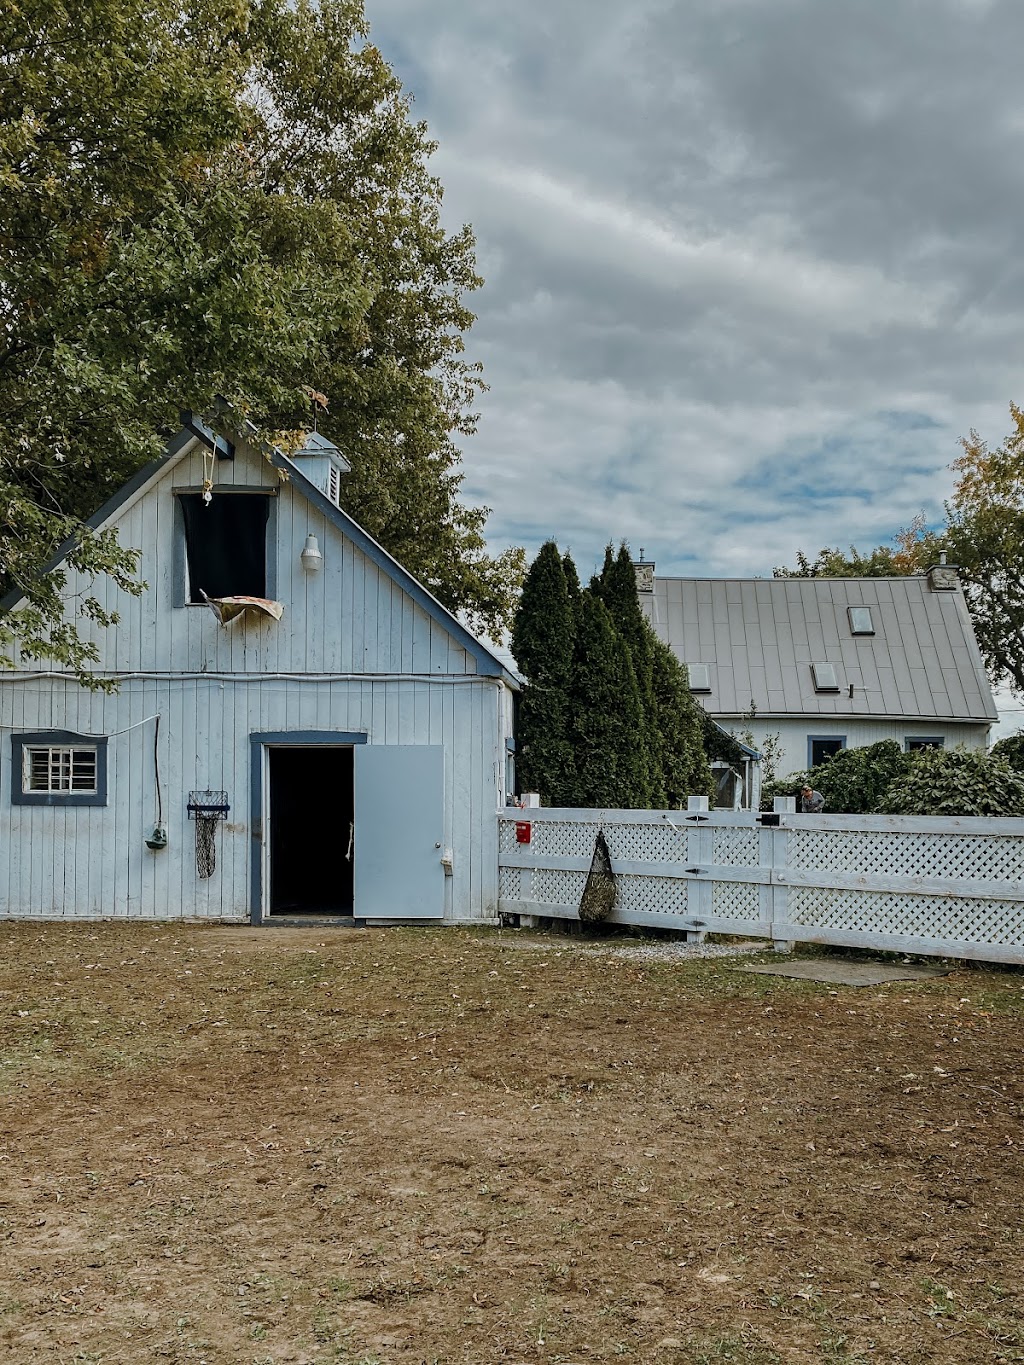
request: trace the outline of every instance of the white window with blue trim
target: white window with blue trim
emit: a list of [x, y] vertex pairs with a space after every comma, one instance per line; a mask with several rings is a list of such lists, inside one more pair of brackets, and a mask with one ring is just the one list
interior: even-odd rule
[[12, 738], [12, 803], [24, 805], [107, 805], [107, 737], [86, 736], [64, 731], [15, 733]]

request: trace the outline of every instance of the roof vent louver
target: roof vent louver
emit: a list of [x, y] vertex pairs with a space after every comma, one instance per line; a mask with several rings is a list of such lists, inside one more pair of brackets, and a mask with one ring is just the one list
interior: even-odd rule
[[317, 432], [307, 433], [305, 446], [290, 453], [290, 458], [306, 477], [336, 506], [340, 506], [341, 476], [350, 471], [351, 466], [335, 445]]

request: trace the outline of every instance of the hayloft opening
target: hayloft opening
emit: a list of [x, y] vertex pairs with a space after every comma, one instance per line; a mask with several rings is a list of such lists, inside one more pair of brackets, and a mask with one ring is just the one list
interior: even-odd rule
[[187, 602], [202, 603], [208, 597], [248, 596], [267, 597], [267, 527], [270, 505], [270, 495], [217, 492], [209, 503], [205, 503], [201, 494], [179, 494], [184, 525], [187, 571]]

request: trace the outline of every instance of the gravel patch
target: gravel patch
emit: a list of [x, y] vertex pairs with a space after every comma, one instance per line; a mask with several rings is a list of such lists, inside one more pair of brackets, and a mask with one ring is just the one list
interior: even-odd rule
[[595, 954], [611, 955], [637, 961], [662, 962], [733, 957], [772, 950], [773, 945], [766, 941], [752, 940], [737, 944], [699, 943], [677, 940], [611, 940], [607, 941], [559, 936], [545, 941], [510, 937], [507, 941], [517, 948], [558, 953], [574, 950]]

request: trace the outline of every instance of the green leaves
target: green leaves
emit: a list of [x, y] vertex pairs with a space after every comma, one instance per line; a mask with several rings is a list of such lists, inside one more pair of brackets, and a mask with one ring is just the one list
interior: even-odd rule
[[517, 771], [521, 790], [538, 791], [549, 806], [570, 806], [575, 804], [576, 761], [571, 728], [572, 716], [570, 697], [576, 625], [563, 562], [554, 541], [544, 544], [526, 575], [514, 618], [511, 645], [518, 668], [529, 681], [519, 701], [517, 724], [519, 752]]
[[762, 797], [762, 805], [770, 810], [773, 795], [796, 795], [805, 782], [824, 796], [826, 813], [873, 813], [879, 811], [890, 787], [899, 787], [910, 768], [913, 759], [896, 740], [886, 739], [871, 745], [842, 749], [825, 762], [814, 767], [805, 775], [799, 774], [765, 787]]
[[1010, 412], [1014, 430], [994, 452], [973, 432], [961, 442], [965, 454], [953, 465], [959, 476], [954, 495], [947, 505], [947, 538], [951, 559], [959, 568], [978, 643], [993, 683], [1007, 683], [1017, 694], [1024, 694], [1024, 410], [1011, 403]]
[[642, 808], [682, 805], [688, 795], [710, 790], [710, 772], [702, 741], [701, 713], [689, 692], [684, 671], [668, 648], [656, 639], [641, 612], [628, 547], [607, 551], [603, 572], [582, 592], [571, 556], [561, 557], [554, 541], [545, 544], [528, 571], [516, 615], [512, 639], [513, 654], [528, 683], [520, 702], [518, 721], [520, 759], [517, 764], [521, 790], [539, 790], [547, 804], [556, 806]]
[[911, 754], [906, 774], [889, 787], [879, 807], [882, 813], [965, 816], [1024, 816], [1024, 776], [1016, 771], [1002, 757], [975, 750], [958, 749], [926, 749]]
[[[486, 510], [462, 505], [455, 434], [473, 430], [472, 404], [481, 385], [478, 367], [463, 358], [463, 334], [473, 321], [463, 297], [479, 285], [469, 229], [448, 234], [440, 224], [440, 186], [426, 164], [433, 146], [380, 53], [367, 42], [361, 0], [186, 0], [96, 0], [73, 6], [41, 0], [0, 15], [0, 368], [0, 552], [7, 586], [26, 588], [55, 546], [153, 454], [182, 407], [207, 412], [219, 394], [269, 436], [309, 425], [308, 385], [329, 394], [330, 414], [320, 425], [354, 465], [342, 494], [347, 509], [449, 607], [496, 637], [508, 620], [523, 567], [521, 551], [489, 557], [483, 534]], [[4, 627], [36, 649], [49, 629], [70, 663], [59, 596], [39, 589], [33, 610]], [[132, 560], [109, 546], [97, 571], [123, 573]]]
[[1019, 732], [1014, 735], [1005, 737], [994, 744], [991, 751], [992, 755], [1006, 761], [1015, 771], [1024, 773], [1024, 732]]
[[988, 754], [983, 750], [927, 748], [906, 754], [896, 740], [884, 740], [868, 746], [843, 750], [806, 773], [776, 784], [764, 794], [763, 804], [770, 805], [772, 795], [796, 795], [804, 781], [823, 794], [826, 812], [977, 816], [1024, 816], [1024, 778], [997, 749]]

